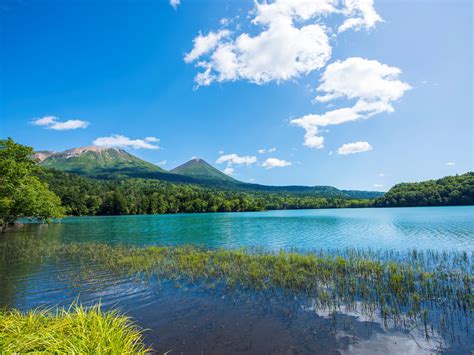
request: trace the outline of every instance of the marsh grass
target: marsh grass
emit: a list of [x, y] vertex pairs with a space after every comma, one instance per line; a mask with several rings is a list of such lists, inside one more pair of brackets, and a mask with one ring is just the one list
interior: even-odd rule
[[17, 310], [0, 310], [0, 347], [1, 353], [27, 353], [31, 352], [51, 354], [145, 354], [148, 350], [142, 342], [142, 334], [140, 329], [133, 324], [129, 318], [115, 311], [103, 312], [99, 305], [90, 308], [86, 308], [74, 303], [70, 308], [50, 309], [36, 309], [23, 313]]
[[275, 292], [291, 293], [310, 297], [318, 308], [335, 312], [343, 306], [347, 309], [354, 309], [363, 304], [361, 311], [367, 314], [379, 313], [385, 325], [392, 324], [406, 328], [421, 327], [428, 338], [435, 331], [456, 341], [458, 331], [471, 332], [474, 297], [472, 293], [473, 271], [473, 257], [465, 252], [448, 252], [444, 253], [412, 251], [405, 253], [390, 251], [357, 250], [300, 252], [292, 251], [271, 252], [242, 250], [208, 249], [191, 246], [163, 247], [134, 247], [87, 243], [81, 244], [43, 243], [26, 239], [18, 241], [12, 240], [0, 244], [0, 253], [16, 260], [53, 259], [77, 260], [87, 269], [92, 263], [109, 271], [141, 276], [152, 276], [165, 279], [207, 282], [222, 282], [229, 288], [264, 290], [268, 294]]

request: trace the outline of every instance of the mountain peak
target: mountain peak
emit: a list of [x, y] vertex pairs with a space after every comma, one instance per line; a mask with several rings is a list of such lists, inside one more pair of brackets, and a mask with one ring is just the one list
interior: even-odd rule
[[231, 177], [214, 167], [201, 158], [192, 158], [192, 159], [181, 165], [171, 170], [172, 173], [178, 174], [195, 178], [210, 180], [215, 180], [223, 182], [229, 182], [236, 183], [237, 181]]
[[136, 171], [142, 173], [146, 173], [163, 172], [163, 169], [155, 165], [145, 161], [119, 148], [113, 147], [85, 146], [87, 147], [74, 148], [66, 150], [62, 152], [36, 152], [33, 157], [39, 160], [41, 165], [61, 170], [92, 175], [104, 174], [123, 173], [131, 171]]

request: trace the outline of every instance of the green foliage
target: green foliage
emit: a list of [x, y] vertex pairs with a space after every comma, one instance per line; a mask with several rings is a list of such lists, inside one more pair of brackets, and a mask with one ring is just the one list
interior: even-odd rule
[[63, 210], [60, 204], [60, 199], [52, 192], [48, 188], [47, 184], [39, 180], [37, 176], [33, 175], [37, 168], [36, 164], [29, 158], [33, 152], [31, 148], [15, 143], [11, 138], [4, 140], [0, 140], [0, 224], [4, 224], [12, 222], [21, 217], [35, 217], [45, 221], [51, 218], [61, 217], [63, 214]]
[[151, 351], [142, 344], [141, 331], [131, 322], [129, 318], [114, 311], [104, 313], [99, 306], [88, 308], [73, 304], [69, 309], [59, 309], [55, 311], [38, 309], [22, 313], [16, 310], [0, 311], [0, 349], [2, 353], [32, 353], [30, 352], [49, 354], [145, 354]]
[[104, 215], [176, 213], [250, 211], [281, 209], [297, 209], [343, 207], [361, 207], [371, 205], [371, 200], [360, 200], [341, 198], [327, 198], [318, 196], [283, 193], [275, 193], [236, 191], [232, 189], [213, 188], [194, 184], [179, 184], [150, 179], [134, 179], [98, 180], [49, 169], [41, 169], [38, 174], [42, 181], [46, 182], [61, 199], [63, 205], [66, 209], [66, 213], [72, 215]]
[[381, 207], [432, 206], [463, 205], [474, 205], [474, 172], [469, 172], [461, 175], [449, 176], [436, 180], [431, 180], [414, 183], [404, 183], [398, 184], [393, 187], [381, 198], [376, 200], [375, 205]]

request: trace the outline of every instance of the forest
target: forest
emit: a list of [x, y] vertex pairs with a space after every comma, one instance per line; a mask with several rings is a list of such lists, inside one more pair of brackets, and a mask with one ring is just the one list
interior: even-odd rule
[[381, 198], [375, 200], [374, 205], [377, 207], [404, 207], [427, 206], [473, 205], [474, 205], [474, 172], [469, 172], [461, 175], [449, 176], [439, 179], [413, 183], [401, 183], [394, 186]]
[[436, 206], [457, 205], [474, 205], [474, 172], [416, 183], [404, 183], [395, 185], [383, 197], [375, 199], [356, 199], [285, 193], [253, 192], [237, 191], [229, 189], [207, 187], [199, 185], [167, 182], [158, 180], [130, 178], [111, 180], [103, 180], [93, 179], [51, 169], [41, 168], [35, 173], [60, 198], [67, 215], [112, 215], [180, 213], [257, 211], [283, 209], [301, 209], [324, 208]]
[[130, 178], [114, 180], [100, 180], [83, 177], [78, 175], [45, 168], [40, 168], [36, 173], [40, 180], [46, 183], [53, 192], [61, 198], [61, 202], [67, 215], [108, 215], [141, 214], [185, 213], [208, 212], [223, 212], [256, 211], [282, 209], [336, 208], [345, 207], [367, 207], [372, 204], [372, 200], [362, 199], [331, 198], [274, 193], [244, 192], [227, 189], [206, 187], [197, 185], [173, 183], [156, 180]]

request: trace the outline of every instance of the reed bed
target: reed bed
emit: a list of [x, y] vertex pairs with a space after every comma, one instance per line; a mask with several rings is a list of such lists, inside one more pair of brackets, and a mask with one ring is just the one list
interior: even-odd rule
[[91, 262], [114, 272], [176, 280], [222, 282], [230, 288], [239, 288], [291, 293], [310, 297], [318, 308], [336, 312], [342, 308], [349, 309], [363, 306], [360, 311], [369, 314], [378, 313], [386, 325], [390, 323], [407, 328], [421, 326], [427, 338], [435, 331], [454, 340], [458, 331], [472, 333], [473, 297], [472, 289], [473, 277], [473, 255], [466, 252], [451, 252], [441, 253], [429, 251], [420, 252], [415, 250], [405, 253], [390, 251], [356, 250], [300, 252], [294, 251], [268, 252], [263, 251], [215, 249], [211, 250], [192, 246], [135, 247], [100, 244], [73, 244], [49, 243], [45, 245], [26, 240], [12, 249], [6, 241], [0, 248], [0, 253], [15, 259], [56, 258], [80, 261], [86, 269]]
[[0, 311], [0, 352], [7, 354], [28, 353], [32, 352], [50, 354], [145, 354], [150, 350], [143, 344], [141, 330], [134, 325], [129, 318], [115, 311], [103, 312], [100, 305], [88, 308], [75, 304], [69, 308], [53, 309], [37, 309], [23, 313], [17, 310], [6, 310]]

